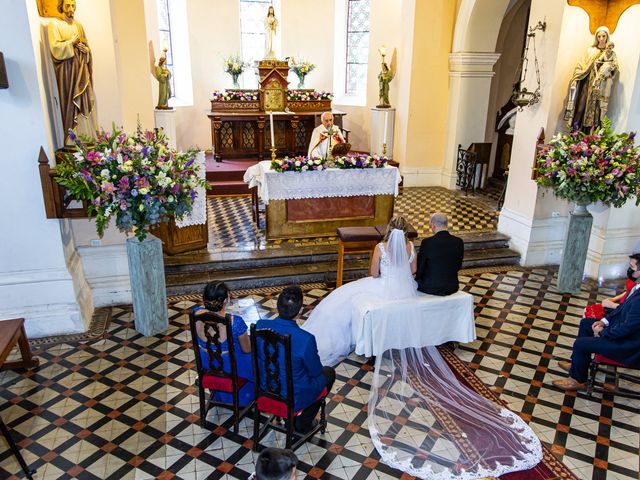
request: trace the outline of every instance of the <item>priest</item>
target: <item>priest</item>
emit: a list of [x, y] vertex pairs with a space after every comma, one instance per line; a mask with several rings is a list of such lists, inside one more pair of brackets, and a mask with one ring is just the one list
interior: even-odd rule
[[345, 143], [345, 140], [339, 128], [334, 125], [334, 118], [331, 112], [324, 112], [321, 117], [321, 124], [314, 129], [312, 133], [308, 151], [308, 158], [327, 159], [331, 154], [333, 147], [337, 144]]

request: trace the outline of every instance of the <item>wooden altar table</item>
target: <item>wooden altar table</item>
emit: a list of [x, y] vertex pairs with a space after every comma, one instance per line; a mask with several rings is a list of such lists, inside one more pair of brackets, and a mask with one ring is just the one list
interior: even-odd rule
[[336, 235], [336, 228], [348, 226], [373, 226], [387, 223], [392, 216], [395, 198], [401, 178], [397, 167], [388, 167], [376, 169], [329, 169], [321, 171], [297, 172], [278, 172], [271, 170], [270, 161], [264, 161], [251, 167], [245, 172], [244, 181], [252, 188], [258, 188], [258, 194], [265, 205], [266, 219], [266, 236], [268, 240], [287, 238], [303, 238]]
[[[220, 162], [222, 158], [255, 158], [259, 160], [270, 158], [270, 130], [268, 113], [260, 111], [248, 112], [221, 111], [207, 113], [211, 123], [212, 142], [215, 160]], [[320, 117], [324, 111], [306, 111], [308, 112], [274, 113], [274, 138], [279, 157], [301, 155], [307, 155], [312, 130], [321, 123]], [[342, 118], [347, 113], [332, 109], [335, 125], [342, 128]]]

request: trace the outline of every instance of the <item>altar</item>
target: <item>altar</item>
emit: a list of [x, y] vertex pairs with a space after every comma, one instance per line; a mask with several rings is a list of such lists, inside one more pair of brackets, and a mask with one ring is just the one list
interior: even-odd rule
[[397, 167], [387, 166], [383, 168], [357, 169], [338, 169], [332, 168], [320, 171], [296, 172], [277, 172], [271, 169], [271, 161], [263, 161], [245, 171], [244, 180], [251, 188], [257, 188], [257, 194], [265, 205], [266, 223], [266, 236], [268, 240], [287, 238], [299, 238], [336, 235], [336, 228], [348, 226], [373, 226], [388, 223], [393, 213], [394, 201], [399, 192], [401, 177]]

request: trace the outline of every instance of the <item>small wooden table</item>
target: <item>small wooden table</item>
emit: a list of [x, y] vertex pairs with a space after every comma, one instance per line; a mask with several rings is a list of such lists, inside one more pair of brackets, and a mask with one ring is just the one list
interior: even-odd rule
[[[0, 369], [27, 368], [32, 368], [39, 365], [39, 359], [33, 357], [31, 351], [24, 327], [24, 318], [7, 320], [0, 320]], [[17, 342], [22, 355], [22, 360], [18, 361], [4, 362]]]
[[[29, 345], [24, 327], [24, 318], [7, 320], [0, 320], [0, 369], [21, 368], [31, 368], [39, 365], [39, 359], [32, 356], [31, 350]], [[21, 454], [17, 446], [4, 422], [0, 418], [0, 432], [5, 438], [12, 452], [18, 461], [26, 477], [31, 480], [35, 471], [29, 468]], [[4, 362], [17, 342], [22, 355], [22, 361]]]

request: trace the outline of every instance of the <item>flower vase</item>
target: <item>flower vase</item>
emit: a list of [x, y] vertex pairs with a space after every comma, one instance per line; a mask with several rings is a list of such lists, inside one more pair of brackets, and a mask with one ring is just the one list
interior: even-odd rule
[[128, 261], [134, 317], [135, 330], [145, 336], [153, 336], [166, 331], [168, 327], [168, 317], [162, 246], [161, 240], [148, 233], [146, 239], [140, 242], [136, 236], [126, 239], [126, 246]]
[[576, 202], [576, 206], [569, 216], [569, 223], [564, 243], [562, 257], [558, 277], [558, 289], [563, 292], [568, 292], [575, 293], [579, 292], [583, 278], [593, 218], [586, 208], [588, 204], [584, 203]]
[[238, 82], [240, 74], [238, 73], [232, 73], [231, 76], [232, 76], [233, 88], [237, 88], [236, 89], [240, 88], [239, 81]]
[[301, 73], [298, 73], [297, 75], [299, 80], [298, 87], [298, 89], [304, 89], [305, 87], [305, 79], [306, 75]]

